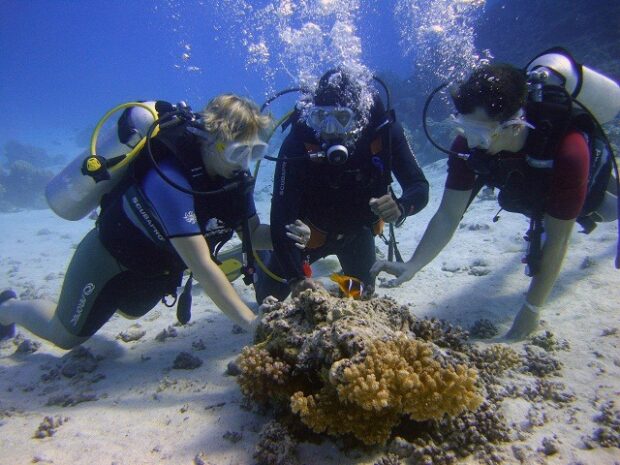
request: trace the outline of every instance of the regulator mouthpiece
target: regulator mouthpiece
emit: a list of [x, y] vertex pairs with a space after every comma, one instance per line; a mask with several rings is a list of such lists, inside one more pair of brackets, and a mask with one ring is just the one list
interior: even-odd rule
[[345, 146], [340, 144], [336, 144], [329, 147], [326, 152], [327, 162], [333, 165], [342, 165], [347, 161], [348, 157], [348, 150]]

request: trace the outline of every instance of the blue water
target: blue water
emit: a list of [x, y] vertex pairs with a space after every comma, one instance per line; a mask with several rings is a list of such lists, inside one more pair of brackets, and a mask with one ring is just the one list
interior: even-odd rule
[[[42, 147], [53, 155], [76, 143], [75, 138], [81, 134], [80, 143], [84, 144], [88, 128], [93, 126], [105, 111], [119, 103], [135, 99], [166, 99], [172, 101], [187, 100], [195, 108], [200, 108], [213, 96], [221, 92], [234, 92], [262, 101], [267, 91], [267, 85], [256, 70], [246, 68], [247, 52], [235, 37], [230, 37], [234, 30], [216, 30], [216, 26], [231, 21], [215, 13], [213, 2], [164, 2], [148, 0], [119, 1], [71, 0], [1, 0], [0, 7], [0, 100], [4, 111], [0, 112], [0, 147], [12, 139]], [[389, 68], [403, 75], [408, 71], [407, 61], [400, 58], [397, 33], [390, 8], [375, 8], [374, 19], [364, 27], [364, 60], [376, 68]], [[201, 71], [188, 71], [182, 58], [183, 49], [181, 43], [191, 43], [191, 64]], [[277, 87], [294, 85], [288, 76], [278, 75]], [[258, 7], [270, 2], [251, 2]]]
[[[299, 28], [310, 19], [296, 12], [278, 23], [268, 12], [257, 19], [258, 12], [285, 4], [287, 0], [169, 0], [165, 1], [151, 0], [0, 0], [0, 165], [6, 142], [11, 140], [41, 148], [52, 156], [62, 155], [70, 159], [87, 145], [91, 129], [106, 111], [120, 103], [137, 99], [187, 100], [195, 110], [202, 108], [210, 98], [221, 92], [234, 92], [261, 101], [274, 90], [297, 85], [302, 66], [290, 57], [303, 61], [303, 51], [295, 50], [286, 54], [280, 36], [285, 26]], [[590, 3], [592, 11], [601, 11], [594, 21], [608, 21], [607, 29], [571, 12], [567, 5], [579, 5], [576, 1], [524, 0], [517, 5], [506, 0], [359, 0], [359, 8], [351, 18], [346, 18], [347, 8], [355, 0], [312, 0], [309, 4], [336, 4], [335, 13], [316, 20], [323, 33], [327, 32], [337, 19], [353, 26], [352, 36], [360, 40], [361, 54], [353, 57], [374, 72], [391, 73], [399, 78], [416, 79], [428, 87], [439, 79], [432, 71], [461, 66], [471, 52], [482, 55], [485, 49], [502, 59], [518, 58], [517, 64], [524, 64], [525, 57], [517, 52], [535, 53], [566, 39], [574, 41], [589, 35], [603, 34], [603, 39], [620, 44], [615, 2], [596, 0]], [[260, 36], [267, 38], [270, 58], [259, 66], [249, 65], [253, 58], [247, 44]], [[495, 6], [510, 11], [497, 26], [492, 18], [482, 16]], [[444, 29], [440, 35], [416, 35], [430, 24]], [[602, 39], [594, 37], [592, 47], [585, 41], [578, 42], [581, 52], [592, 49]], [[566, 14], [567, 18], [551, 25], [542, 12], [553, 16]], [[469, 7], [471, 11], [455, 18], [448, 17], [447, 10], [461, 11]], [[322, 57], [335, 58], [328, 45], [323, 45]], [[315, 64], [315, 71], [333, 66], [334, 61]], [[470, 40], [481, 42], [458, 49], [453, 46]], [[412, 118], [421, 114], [420, 108], [410, 108]], [[411, 96], [419, 107], [422, 94]], [[445, 54], [445, 44], [451, 42], [453, 47]], [[462, 29], [473, 28], [470, 35]], [[476, 37], [481, 28], [482, 40]], [[305, 2], [291, 1], [297, 6]]]

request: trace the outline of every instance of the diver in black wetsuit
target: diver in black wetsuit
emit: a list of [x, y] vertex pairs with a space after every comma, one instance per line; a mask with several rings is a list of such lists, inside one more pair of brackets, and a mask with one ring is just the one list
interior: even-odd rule
[[[280, 281], [260, 271], [255, 293], [259, 302], [270, 295], [282, 300], [293, 290], [294, 294], [307, 287], [314, 287], [309, 265], [318, 259], [332, 254], [338, 257], [344, 274], [362, 281], [365, 295], [373, 295], [374, 281], [369, 272], [376, 259], [374, 236], [381, 234], [384, 223], [402, 224], [406, 217], [417, 213], [427, 205], [429, 185], [406, 140], [402, 126], [387, 113], [379, 97], [370, 93], [344, 69], [328, 71], [321, 79], [310, 105], [298, 107], [297, 117], [280, 150], [275, 174], [271, 211], [271, 230], [274, 252], [266, 261], [267, 267]], [[305, 250], [289, 245], [286, 227], [298, 218], [311, 227], [311, 236]], [[404, 193], [398, 199], [389, 188], [393, 172]]]

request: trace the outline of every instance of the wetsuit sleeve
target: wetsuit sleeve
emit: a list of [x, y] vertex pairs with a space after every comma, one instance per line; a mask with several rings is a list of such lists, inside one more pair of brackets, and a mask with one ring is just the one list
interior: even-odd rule
[[295, 247], [293, 242], [286, 235], [285, 225], [292, 223], [300, 217], [304, 171], [307, 161], [295, 159], [306, 152], [304, 144], [290, 133], [282, 144], [276, 165], [270, 216], [271, 235], [275, 256], [283, 270], [283, 278], [289, 280], [295, 278], [304, 278], [302, 263], [303, 259], [301, 251]]
[[588, 146], [584, 136], [578, 132], [571, 132], [564, 137], [554, 158], [554, 166], [549, 194], [545, 211], [552, 217], [563, 220], [575, 219], [581, 211], [586, 197], [589, 172], [590, 154]]
[[[445, 188], [464, 191], [471, 190], [474, 185], [476, 176], [473, 170], [469, 168], [465, 160], [454, 155], [449, 155], [447, 164], [448, 168], [448, 173], [445, 185]], [[450, 150], [459, 153], [467, 153], [469, 150], [465, 137], [458, 136], [453, 142]]]
[[[165, 235], [169, 238], [201, 234], [201, 230], [196, 217], [193, 195], [182, 192], [167, 183], [153, 168], [145, 173], [140, 183], [141, 190], [148, 201], [153, 214], [158, 218]], [[191, 188], [180, 167], [170, 159], [165, 159], [159, 163], [160, 169], [174, 182], [185, 188]]]
[[428, 203], [429, 191], [429, 184], [413, 153], [405, 136], [402, 126], [396, 122], [391, 126], [392, 148], [392, 170], [396, 178], [402, 189], [402, 194], [398, 201], [403, 209], [403, 213], [405, 217], [415, 214], [422, 210]]

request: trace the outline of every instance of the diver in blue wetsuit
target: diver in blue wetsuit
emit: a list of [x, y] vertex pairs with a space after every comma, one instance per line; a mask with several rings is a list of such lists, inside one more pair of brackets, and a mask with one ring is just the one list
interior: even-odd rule
[[[258, 324], [258, 318], [239, 297], [216, 261], [217, 250], [236, 232], [249, 234], [254, 249], [271, 249], [269, 227], [260, 223], [253, 200], [253, 181], [248, 171], [249, 163], [263, 156], [266, 145], [258, 136], [271, 124], [270, 118], [261, 114], [254, 103], [234, 95], [221, 95], [211, 101], [201, 116], [199, 127], [179, 125], [173, 130], [162, 130], [149, 146], [153, 161], [147, 156], [137, 157], [123, 181], [103, 198], [97, 226], [84, 237], [71, 260], [57, 305], [46, 300], [18, 300], [10, 289], [0, 293], [0, 337], [12, 336], [15, 323], [62, 348], [69, 349], [88, 339], [117, 312], [133, 318], [143, 316], [167, 295], [175, 295], [184, 273], [188, 268], [215, 304], [232, 320], [250, 330]], [[289, 237], [303, 246], [309, 235], [309, 229], [298, 222], [290, 226]], [[157, 102], [156, 109], [160, 115], [173, 107], [166, 102]]]
[[[321, 79], [309, 105], [300, 103], [291, 131], [282, 144], [275, 173], [271, 212], [271, 230], [274, 252], [266, 261], [271, 275], [260, 272], [255, 292], [259, 302], [269, 295], [284, 300], [292, 289], [294, 294], [301, 289], [315, 286], [310, 273], [310, 264], [323, 257], [336, 254], [345, 275], [357, 279], [364, 289], [359, 293], [369, 297], [374, 291], [374, 281], [369, 270], [376, 260], [374, 237], [382, 232], [384, 223], [402, 224], [408, 216], [416, 214], [427, 205], [429, 185], [408, 144], [402, 128], [386, 110], [378, 95], [365, 95], [366, 90], [343, 68], [327, 72]], [[298, 217], [311, 228], [311, 237], [304, 251], [286, 240], [287, 226]], [[393, 172], [404, 192], [397, 198], [389, 188]]]

